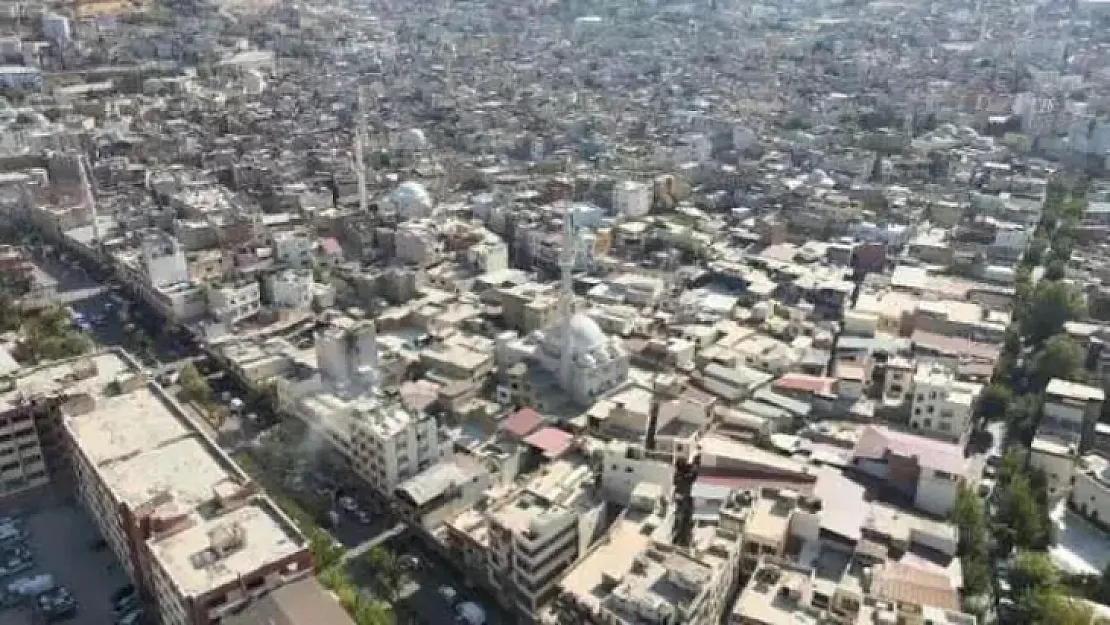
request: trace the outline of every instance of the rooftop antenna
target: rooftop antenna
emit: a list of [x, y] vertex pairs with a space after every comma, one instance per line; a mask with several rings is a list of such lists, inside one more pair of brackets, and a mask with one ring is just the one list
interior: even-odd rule
[[365, 103], [365, 96], [363, 87], [359, 85], [357, 94], [356, 127], [354, 147], [355, 167], [355, 172], [358, 185], [360, 212], [364, 214], [368, 212], [369, 208], [364, 158], [364, 151], [367, 133], [366, 126]]

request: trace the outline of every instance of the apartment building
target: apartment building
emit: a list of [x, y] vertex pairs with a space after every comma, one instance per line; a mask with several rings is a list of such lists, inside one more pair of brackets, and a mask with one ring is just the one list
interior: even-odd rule
[[138, 365], [122, 353], [109, 351], [28, 371], [16, 379], [5, 399], [15, 396], [32, 397], [50, 413], [60, 413], [59, 462], [71, 469], [77, 497], [132, 578], [149, 610], [166, 625], [212, 625], [277, 588], [312, 575], [313, 565], [305, 540], [292, 522], [268, 499], [239, 467], [211, 441], [163, 389], [146, 380]]
[[794, 625], [798, 623], [829, 623], [841, 625], [862, 625], [874, 623], [897, 623], [907, 625], [975, 625], [976, 617], [959, 611], [959, 593], [941, 576], [903, 565], [881, 566], [876, 570], [859, 568], [840, 578], [831, 578], [823, 568], [802, 565], [779, 559], [765, 558], [741, 592], [727, 620], [728, 625]]
[[274, 234], [274, 257], [277, 262], [287, 267], [298, 269], [311, 267], [314, 263], [316, 242], [314, 237], [309, 233], [301, 231], [282, 231]]
[[930, 362], [919, 365], [914, 373], [910, 420], [911, 428], [922, 434], [955, 443], [964, 443], [972, 428], [975, 405], [982, 390], [982, 385], [957, 380], [954, 372], [942, 364]]
[[1065, 440], [1075, 440], [1081, 450], [1089, 449], [1094, 440], [1094, 426], [1098, 423], [1105, 395], [1101, 388], [1084, 385], [1057, 378], [1050, 381], [1045, 391], [1043, 415], [1038, 431], [1038, 435], [1048, 435]]
[[429, 415], [412, 413], [400, 407], [374, 402], [364, 410], [357, 410], [350, 422], [349, 458], [353, 470], [379, 492], [391, 495], [400, 484], [450, 455], [452, 443], [441, 435], [435, 418]]
[[1110, 521], [1110, 460], [1098, 454], [1089, 454], [1082, 457], [1076, 465], [1073, 475], [1074, 482], [1068, 498], [1069, 506], [1086, 518], [1105, 527]]
[[881, 482], [888, 495], [900, 498], [920, 510], [939, 516], [946, 515], [954, 503], [959, 484], [968, 479], [968, 461], [961, 446], [875, 426], [867, 426], [860, 435], [851, 458], [851, 469]]
[[[60, 461], [63, 456], [60, 436], [61, 424], [61, 399], [57, 397], [28, 397], [18, 395], [16, 380], [9, 376], [0, 375], [0, 452], [0, 502], [5, 497], [48, 484], [51, 480], [64, 466]], [[5, 351], [0, 356], [8, 356]]]
[[209, 310], [219, 320], [226, 323], [238, 323], [255, 315], [261, 310], [261, 293], [258, 281], [248, 280], [243, 281], [209, 284], [208, 289]]
[[514, 608], [524, 622], [533, 622], [539, 619], [541, 609], [557, 595], [559, 582], [565, 573], [593, 543], [602, 529], [605, 505], [593, 496], [591, 483], [593, 474], [587, 466], [569, 461], [558, 461], [547, 466], [523, 488], [512, 493], [487, 511], [485, 525], [474, 530], [482, 532], [486, 546], [488, 583], [507, 606]]

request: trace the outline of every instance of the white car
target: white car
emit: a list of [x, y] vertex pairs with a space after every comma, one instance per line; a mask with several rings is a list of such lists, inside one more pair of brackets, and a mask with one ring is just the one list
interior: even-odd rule
[[448, 604], [453, 606], [458, 596], [457, 590], [450, 586], [445, 585], [438, 588], [438, 593]]

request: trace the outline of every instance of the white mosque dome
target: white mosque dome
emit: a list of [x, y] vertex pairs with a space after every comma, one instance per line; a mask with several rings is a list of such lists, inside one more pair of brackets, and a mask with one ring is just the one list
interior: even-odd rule
[[433, 204], [431, 196], [422, 184], [412, 181], [407, 181], [398, 186], [390, 195], [390, 201], [401, 215], [406, 217], [413, 216], [425, 216], [430, 215]]
[[398, 144], [401, 150], [412, 152], [421, 151], [425, 149], [427, 145], [427, 141], [425, 133], [421, 129], [415, 128], [410, 128], [401, 133], [398, 140]]
[[607, 344], [607, 339], [605, 334], [594, 320], [583, 314], [576, 314], [571, 317], [569, 324], [569, 329], [571, 344], [575, 354], [585, 354], [593, 352]]

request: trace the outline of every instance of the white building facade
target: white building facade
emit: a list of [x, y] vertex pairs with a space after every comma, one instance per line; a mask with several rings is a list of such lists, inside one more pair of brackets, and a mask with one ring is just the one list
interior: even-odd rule
[[910, 422], [912, 429], [917, 432], [953, 442], [962, 442], [971, 431], [975, 404], [982, 391], [982, 385], [957, 380], [951, 370], [939, 364], [927, 363], [919, 366], [914, 375]]
[[639, 217], [649, 214], [652, 202], [652, 187], [644, 183], [632, 181], [624, 181], [614, 186], [612, 200], [613, 214], [626, 217]]
[[270, 302], [274, 307], [283, 309], [302, 310], [310, 308], [313, 300], [314, 288], [314, 281], [311, 271], [290, 269], [267, 276], [267, 280]]
[[220, 321], [227, 323], [238, 323], [256, 315], [261, 310], [261, 291], [257, 281], [244, 281], [240, 282], [209, 285], [208, 294], [210, 312]]

